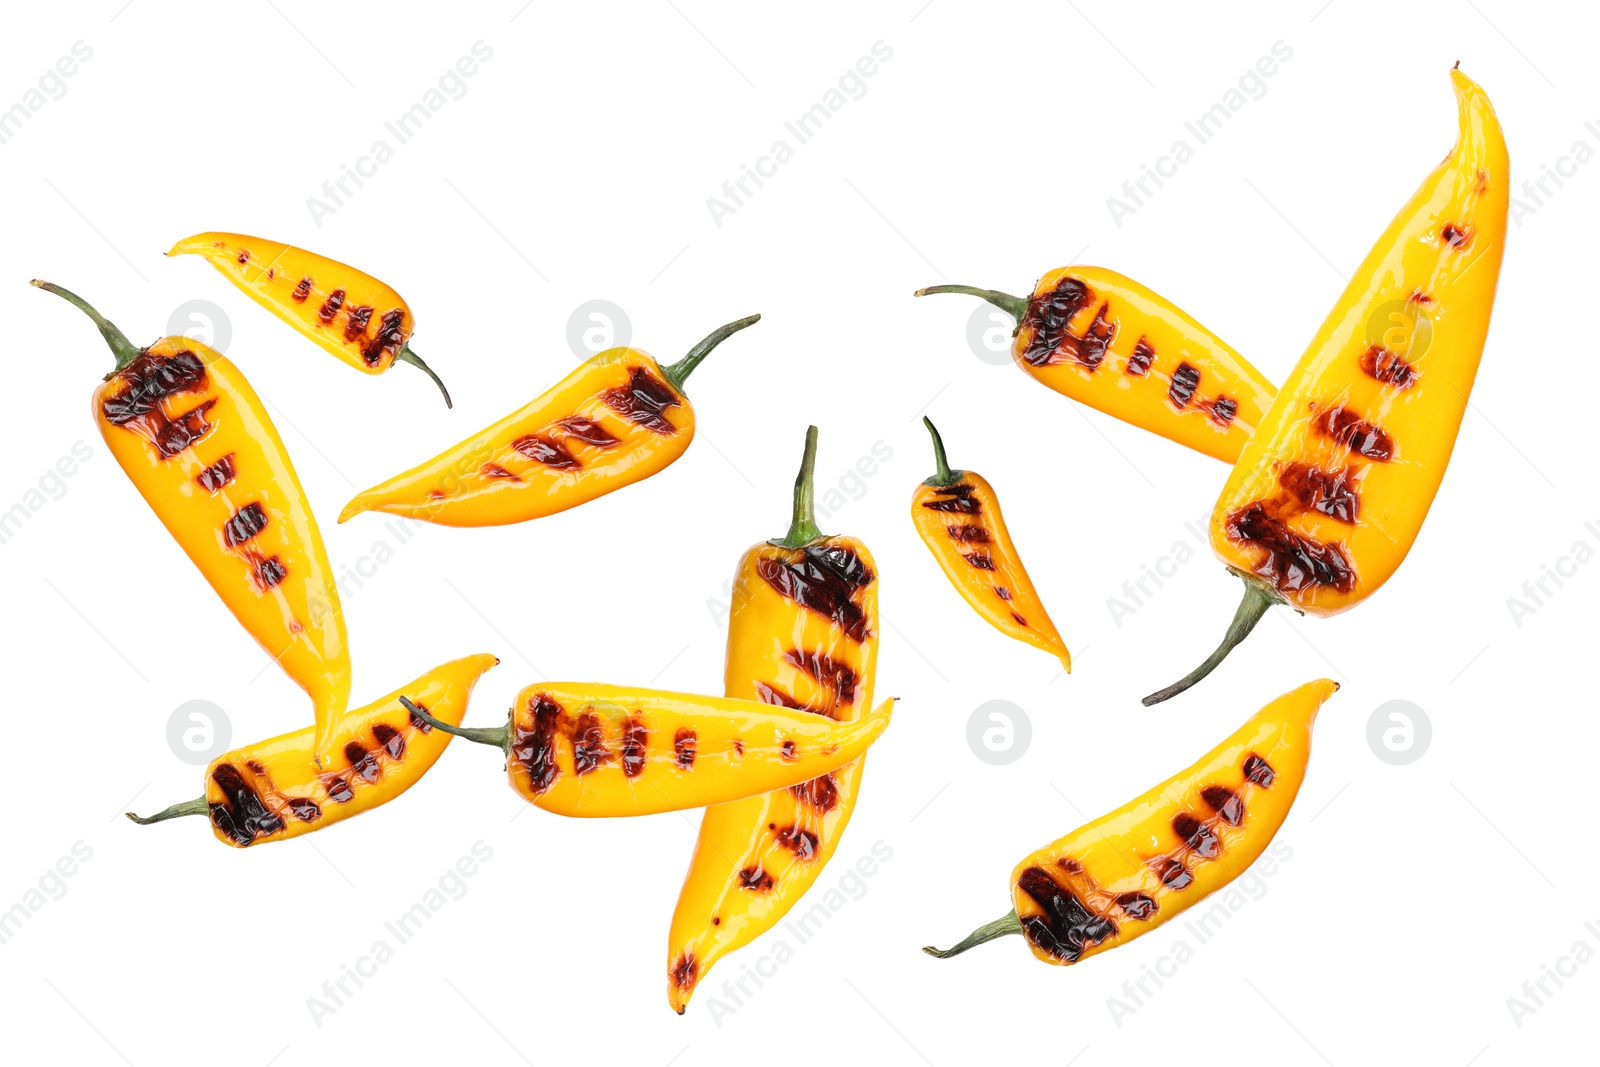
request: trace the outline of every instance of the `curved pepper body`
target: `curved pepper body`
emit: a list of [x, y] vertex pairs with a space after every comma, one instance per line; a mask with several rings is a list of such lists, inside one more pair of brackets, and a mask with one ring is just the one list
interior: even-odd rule
[[1034, 956], [1045, 962], [1066, 965], [1126, 943], [1175, 918], [1239, 876], [1263, 853], [1285, 820], [1304, 779], [1316, 713], [1338, 684], [1325, 679], [1301, 686], [1275, 699], [1196, 763], [1137, 798], [1025, 857], [1010, 876], [1016, 915]]
[[1273, 401], [1276, 387], [1241, 355], [1196, 320], [1143, 285], [1116, 272], [1096, 267], [1074, 266], [1054, 269], [1038, 280], [1013, 339], [1012, 360], [1031, 377], [1055, 391], [1119, 419], [1226, 462], [1234, 463]]
[[587, 360], [549, 390], [510, 415], [417, 466], [355, 496], [340, 513], [340, 523], [364, 511], [381, 511], [449, 526], [488, 526], [522, 522], [560, 512], [658, 473], [682, 456], [695, 432], [694, 412], [686, 396], [671, 386], [658, 363], [648, 354], [631, 348], [615, 348]]
[[889, 700], [858, 720], [841, 724], [803, 712], [758, 702], [598, 684], [542, 683], [525, 688], [517, 697], [510, 722], [507, 772], [512, 788], [528, 802], [553, 813], [578, 817], [619, 817], [707, 806], [806, 782], [857, 759], [887, 727], [893, 702]]
[[408, 305], [393, 288], [353, 267], [293, 246], [240, 234], [207, 231], [178, 241], [167, 255], [198, 254], [249, 297], [341, 361], [370, 375], [387, 371], [412, 334], [415, 322]]
[[479, 654], [447, 662], [368, 706], [351, 711], [335, 729], [331, 745], [338, 754], [319, 771], [313, 764], [314, 729], [307, 728], [227, 752], [208, 767], [205, 799], [215, 836], [224, 843], [238, 847], [289, 839], [321, 829], [386, 803], [412, 787], [437, 760], [452, 737], [413, 717], [398, 701], [404, 695], [444, 722], [459, 724], [478, 678], [499, 661], [493, 655]]
[[1211, 523], [1211, 547], [1230, 568], [1301, 611], [1330, 616], [1368, 597], [1396, 571], [1420, 530], [1448, 463], [1485, 343], [1506, 233], [1509, 190], [1508, 158], [1501, 129], [1486, 94], [1459, 70], [1451, 72], [1459, 108], [1460, 139], [1375, 243], [1289, 377], [1259, 429], [1243, 451], [1218, 501]]
[[951, 471], [953, 480], [943, 485], [920, 483], [914, 493], [911, 509], [914, 526], [951, 583], [979, 615], [1004, 634], [1056, 656], [1070, 674], [1071, 656], [1035, 589], [1012, 542], [992, 486], [974, 471]]
[[[800, 709], [843, 722], [857, 721], [871, 707], [878, 641], [876, 565], [864, 544], [853, 538], [833, 535], [792, 550], [766, 541], [751, 547], [740, 560], [733, 585], [725, 668], [725, 694]], [[708, 808], [703, 817], [696, 846], [672, 919], [668, 950], [668, 997], [673, 1009], [682, 1014], [699, 980], [722, 958], [774, 927], [811, 886], [837, 850], [859, 794], [864, 758], [824, 776], [787, 788]]]
[[216, 351], [182, 337], [167, 337], [152, 345], [94, 390], [92, 408], [95, 421], [112, 455], [173, 537], [250, 635], [312, 699], [319, 737], [325, 741], [348, 702], [351, 671], [347, 638], [338, 590], [316, 522], [286, 450], [260, 398], [236, 366]]

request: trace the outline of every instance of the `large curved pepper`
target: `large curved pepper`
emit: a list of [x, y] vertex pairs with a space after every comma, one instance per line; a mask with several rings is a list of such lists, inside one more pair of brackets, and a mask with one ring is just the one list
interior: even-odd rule
[[976, 472], [950, 470], [941, 437], [930, 419], [922, 419], [933, 438], [937, 472], [917, 486], [910, 509], [916, 529], [954, 587], [977, 613], [1002, 633], [1058, 657], [1066, 673], [1071, 671], [1071, 655], [1044, 607], [1013, 544], [992, 486]]
[[217, 351], [178, 335], [139, 349], [76, 294], [37, 279], [33, 284], [68, 300], [94, 321], [116, 358], [116, 367], [92, 395], [93, 416], [107, 447], [157, 516], [241, 624], [313, 701], [319, 755], [327, 755], [330, 732], [348, 704], [351, 671], [345, 625], [335, 579], [313, 514], [282, 441], [260, 399], [238, 368]]
[[465, 728], [433, 720], [423, 708], [415, 711], [423, 720], [450, 733], [499, 748], [507, 754], [506, 771], [511, 787], [529, 803], [557, 814], [576, 817], [621, 817], [707, 806], [805, 782], [859, 758], [886, 728], [892, 712], [892, 698], [858, 721], [840, 724], [805, 713], [755, 702], [607, 685], [557, 682], [531, 685], [518, 694], [506, 727]]
[[722, 340], [760, 320], [757, 314], [719, 328], [694, 347], [680, 362], [661, 367], [649, 354], [630, 348], [611, 348], [589, 359], [553, 387], [508, 416], [423, 463], [355, 496], [338, 516], [341, 523], [362, 512], [376, 510], [450, 526], [490, 526], [521, 522], [560, 512], [653, 475], [677, 460], [687, 450], [695, 431], [694, 413], [682, 388], [689, 374]]
[[1448, 464], [1482, 354], [1500, 270], [1509, 204], [1509, 161], [1501, 128], [1486, 93], [1458, 69], [1452, 71], [1459, 121], [1459, 140], [1378, 239], [1313, 339], [1231, 473], [1212, 515], [1209, 542], [1220, 559], [1245, 582], [1245, 597], [1222, 643], [1200, 667], [1175, 684], [1145, 698], [1147, 706], [1181, 693], [1211, 672], [1274, 604], [1288, 603], [1297, 611], [1325, 617], [1349, 609], [1373, 594], [1399, 567], [1420, 531]]
[[1154, 292], [1121, 274], [1098, 267], [1070, 266], [1045, 273], [1028, 299], [964, 285], [937, 285], [917, 291], [916, 296], [953, 292], [981, 297], [1010, 314], [1018, 323], [1012, 346], [1012, 359], [1024, 372], [1055, 391], [1119, 419], [1232, 464], [1271, 404], [1276, 387], [1242, 356], [1190, 316]]
[[332, 742], [340, 755], [318, 771], [313, 764], [314, 729], [307, 728], [227, 752], [208, 766], [205, 794], [147, 817], [127, 814], [136, 823], [147, 824], [190, 815], [209, 816], [216, 839], [236, 847], [285, 840], [322, 829], [388, 802], [414, 785], [434, 764], [452, 738], [408, 711], [400, 699], [412, 700], [442, 722], [460, 723], [477, 680], [499, 661], [493, 655], [479, 654], [447, 662], [376, 702], [348, 714], [337, 726]]
[[297, 247], [240, 234], [207, 231], [178, 241], [167, 255], [198, 254], [257, 303], [345, 363], [368, 374], [381, 374], [398, 361], [416, 365], [434, 381], [449, 407], [452, 401], [441, 379], [408, 347], [415, 323], [408, 305], [393, 288], [357, 269]]
[[[810, 427], [795, 492], [791, 526], [783, 538], [756, 544], [741, 556], [734, 579], [725, 668], [725, 694], [731, 697], [752, 698], [845, 722], [858, 721], [871, 706], [878, 640], [876, 565], [864, 544], [855, 538], [822, 534], [815, 523], [813, 501], [817, 429]], [[837, 850], [859, 794], [864, 758], [810, 781], [707, 808], [673, 916], [668, 944], [668, 993], [670, 1006], [681, 1015], [697, 984], [717, 961], [774, 927], [811, 886]]]
[[942, 959], [1006, 934], [1023, 934], [1035, 957], [1050, 964], [1071, 964], [1124, 944], [1168, 922], [1240, 876], [1262, 855], [1284, 822], [1304, 780], [1317, 711], [1339, 684], [1322, 678], [1276, 698], [1193, 765], [1136, 798], [1025, 857], [1012, 872], [1013, 912], [976, 930], [949, 950], [923, 949]]

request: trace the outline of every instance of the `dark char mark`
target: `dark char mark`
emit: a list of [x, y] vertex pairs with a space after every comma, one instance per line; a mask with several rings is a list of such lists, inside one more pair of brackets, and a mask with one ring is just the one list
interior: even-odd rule
[[859, 680], [855, 670], [820, 651], [806, 651], [792, 649], [784, 653], [784, 659], [820, 683], [833, 689], [839, 703], [848, 704], [853, 703]]
[[1141, 377], [1147, 375], [1152, 364], [1156, 353], [1153, 347], [1145, 337], [1141, 335], [1128, 359], [1125, 371], [1129, 375]]
[[1312, 587], [1330, 587], [1346, 593], [1353, 587], [1355, 573], [1340, 544], [1319, 542], [1289, 529], [1283, 521], [1273, 517], [1259, 503], [1237, 510], [1228, 517], [1225, 529], [1229, 539], [1255, 545], [1265, 550], [1267, 556], [1254, 568], [1257, 574], [1269, 579], [1280, 592], [1291, 593]]
[[209, 492], [216, 492], [232, 482], [236, 476], [234, 453], [229, 453], [197, 474], [194, 480], [202, 488]]
[[331, 800], [341, 804], [347, 803], [353, 799], [354, 795], [349, 783], [345, 778], [336, 775], [324, 781]]
[[1250, 753], [1243, 764], [1243, 773], [1246, 780], [1263, 788], [1270, 788], [1275, 782], [1276, 772], [1266, 761], [1254, 753]]
[[1091, 292], [1083, 282], [1071, 277], [1063, 277], [1052, 291], [1032, 296], [1019, 328], [1032, 330], [1028, 345], [1021, 357], [1032, 366], [1038, 367], [1054, 362], [1057, 349], [1070, 342], [1075, 355], [1078, 348], [1077, 339], [1068, 332], [1069, 321], [1093, 298]]
[[792, 825], [781, 828], [775, 828], [775, 839], [778, 845], [793, 853], [797, 859], [803, 862], [810, 862], [816, 858], [819, 847], [819, 838], [817, 834], [798, 825]]
[[809, 706], [778, 687], [756, 680], [753, 685], [759, 699], [762, 703], [827, 716], [826, 711]]
[[276, 555], [263, 560], [256, 564], [253, 569], [253, 577], [260, 587], [264, 589], [274, 588], [280, 584], [288, 574], [287, 568]]
[[346, 292], [342, 289], [334, 289], [328, 296], [318, 312], [320, 321], [324, 324], [331, 323], [343, 305]]
[[1197, 389], [1201, 376], [1199, 369], [1186, 362], [1182, 362], [1174, 371], [1168, 390], [1168, 397], [1175, 406], [1181, 409], [1186, 407]]
[[1187, 847], [1204, 859], [1213, 859], [1221, 853], [1222, 847], [1220, 839], [1212, 828], [1186, 812], [1181, 812], [1172, 818], [1171, 825], [1174, 831]]
[[1354, 413], [1341, 406], [1328, 409], [1318, 416], [1314, 423], [1315, 428], [1339, 444], [1367, 458], [1382, 462], [1390, 460], [1393, 455], [1393, 441], [1387, 432], [1362, 419]]
[[[408, 711], [409, 724], [425, 734], [431, 732], [434, 727], [429, 723], [419, 715]], [[419, 702], [411, 701], [417, 708], [423, 711], [430, 711], [427, 707]]]
[[1418, 373], [1414, 365], [1398, 355], [1381, 346], [1373, 345], [1365, 350], [1359, 360], [1362, 371], [1375, 380], [1402, 390], [1409, 388], [1416, 380]]
[[682, 400], [671, 387], [643, 367], [632, 368], [630, 380], [627, 387], [607, 390], [601, 394], [601, 400], [614, 411], [633, 422], [661, 435], [668, 436], [676, 432], [676, 428], [661, 414], [666, 408], [680, 404]]
[[940, 498], [923, 502], [922, 506], [931, 510], [950, 513], [975, 514], [981, 513], [981, 505], [973, 498], [974, 486], [958, 482], [947, 486], [936, 488]]
[[688, 728], [679, 728], [675, 734], [674, 743], [675, 760], [679, 767], [685, 770], [692, 770], [695, 761], [697, 749], [697, 741], [695, 731]]
[[563, 708], [545, 694], [538, 694], [529, 701], [533, 721], [530, 728], [517, 723], [514, 728], [511, 752], [511, 758], [522, 764], [528, 772], [531, 790], [536, 797], [549, 789], [559, 772], [555, 757], [555, 737]]
[[266, 808], [257, 792], [247, 784], [238, 769], [231, 764], [223, 763], [215, 767], [211, 777], [226, 798], [226, 803], [213, 803], [209, 805], [209, 814], [214, 825], [241, 847], [249, 846], [259, 837], [266, 836], [283, 830], [285, 825], [281, 818]]
[[168, 357], [145, 352], [116, 375], [126, 387], [102, 402], [102, 414], [110, 424], [127, 427], [152, 441], [163, 459], [176, 455], [209, 433], [211, 427], [204, 417], [216, 401], [208, 400], [188, 412], [169, 419], [162, 410], [161, 401], [176, 394], [203, 390], [207, 381], [203, 362], [191, 352], [183, 351]]
[[375, 366], [382, 361], [383, 357], [398, 350], [405, 341], [405, 335], [402, 324], [405, 314], [404, 309], [393, 309], [382, 314], [378, 330], [362, 350], [363, 361], [369, 366]]
[[856, 552], [847, 546], [822, 543], [804, 547], [800, 559], [793, 563], [764, 556], [757, 561], [757, 573], [776, 591], [806, 609], [824, 616], [843, 629], [852, 640], [859, 642], [870, 636], [865, 611], [854, 601], [854, 594], [874, 581], [874, 576]]
[[963, 558], [974, 568], [987, 571], [995, 571], [995, 566], [992, 559], [987, 553], [981, 552], [963, 553]]
[[373, 734], [374, 738], [391, 759], [398, 760], [402, 759], [405, 749], [405, 743], [403, 735], [393, 727], [385, 723], [380, 723], [373, 725]]
[[1116, 899], [1117, 906], [1129, 917], [1138, 920], [1147, 919], [1158, 911], [1157, 902], [1151, 897], [1141, 892], [1130, 892], [1119, 895]]
[[688, 989], [693, 987], [697, 979], [698, 965], [696, 958], [692, 954], [684, 953], [672, 967], [670, 974], [671, 980], [675, 988], [682, 989]]
[[639, 719], [631, 717], [625, 721], [620, 763], [626, 778], [635, 778], [645, 770], [648, 732], [644, 723]]
[[227, 547], [232, 548], [249, 541], [268, 525], [268, 518], [259, 502], [253, 502], [239, 509], [224, 525], [222, 531], [224, 543]]
[[587, 444], [602, 448], [614, 446], [619, 443], [619, 439], [609, 433], [594, 420], [581, 416], [571, 416], [555, 424], [568, 436]]
[[739, 880], [741, 888], [754, 893], [764, 894], [771, 891], [775, 884], [775, 879], [760, 866], [756, 865], [743, 868], [739, 873]]
[[1225, 822], [1236, 827], [1242, 824], [1244, 816], [1244, 806], [1242, 801], [1232, 790], [1220, 785], [1210, 785], [1201, 790], [1202, 800]]
[[1359, 496], [1354, 486], [1355, 474], [1348, 466], [1335, 471], [1328, 471], [1303, 463], [1293, 462], [1286, 465], [1279, 475], [1279, 484], [1293, 495], [1302, 505], [1339, 521], [1352, 524], [1356, 522], [1359, 512]]
[[1214, 421], [1223, 426], [1229, 426], [1236, 416], [1238, 406], [1237, 401], [1232, 398], [1224, 396], [1217, 399], [1211, 404], [1211, 413]]
[[1472, 236], [1470, 229], [1453, 223], [1448, 223], [1441, 229], [1441, 237], [1445, 243], [1458, 250], [1463, 249], [1471, 242]]
[[573, 729], [574, 768], [577, 775], [584, 776], [610, 760], [611, 755], [605, 743], [603, 722], [596, 714], [586, 712], [580, 715]]
[[365, 781], [376, 782], [381, 774], [380, 762], [376, 753], [368, 750], [358, 742], [352, 741], [345, 745], [343, 752], [346, 758], [351, 764], [355, 775]]
[[350, 308], [348, 312], [344, 332], [344, 339], [348, 342], [352, 342], [366, 333], [374, 309], [369, 304]]
[[1030, 867], [1019, 875], [1017, 887], [1042, 909], [1043, 915], [1031, 915], [1021, 921], [1029, 942], [1051, 955], [1074, 963], [1081, 958], [1083, 950], [1115, 934], [1118, 928], [1110, 919], [1094, 914], [1069, 890], [1061, 886], [1041, 867]]
[[307, 298], [311, 290], [313, 282], [311, 277], [307, 276], [301, 279], [291, 294], [291, 298], [298, 303], [303, 303]]
[[561, 443], [540, 435], [532, 434], [520, 438], [512, 442], [511, 447], [520, 454], [533, 461], [555, 469], [571, 469], [579, 466], [579, 462]]
[[836, 783], [831, 773], [791, 787], [791, 792], [797, 800], [805, 804], [818, 813], [828, 813], [838, 804], [838, 791]]
[[983, 526], [975, 524], [959, 524], [946, 526], [947, 535], [953, 540], [963, 543], [976, 543], [983, 544], [992, 541], [989, 533]]
[[1169, 857], [1162, 857], [1153, 862], [1157, 874], [1164, 886], [1175, 891], [1180, 891], [1188, 887], [1193, 882], [1193, 876], [1179, 860]]
[[286, 799], [292, 815], [302, 822], [310, 823], [321, 817], [321, 809], [316, 803], [307, 798], [298, 798], [292, 797]]

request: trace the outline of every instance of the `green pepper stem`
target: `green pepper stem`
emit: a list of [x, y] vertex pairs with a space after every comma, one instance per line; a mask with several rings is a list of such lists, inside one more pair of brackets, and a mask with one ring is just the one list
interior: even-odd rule
[[127, 818], [139, 825], [148, 825], [180, 817], [209, 814], [209, 807], [206, 799], [203, 795], [195, 799], [176, 803], [161, 811], [151, 815], [142, 817], [132, 812], [125, 812]]
[[478, 743], [497, 747], [508, 753], [510, 745], [510, 726], [496, 727], [478, 727], [472, 728], [456, 726], [438, 719], [402, 695], [398, 701], [410, 713], [432, 726], [448, 734]]
[[65, 299], [91, 318], [116, 357], [116, 362], [112, 374], [122, 370], [134, 361], [144, 351], [133, 343], [114, 325], [83, 299], [72, 292], [55, 284], [33, 278], [30, 284]]
[[1284, 601], [1255, 582], [1244, 578], [1245, 594], [1220, 645], [1202, 664], [1179, 681], [1143, 698], [1142, 703], [1147, 707], [1164, 701], [1185, 691], [1211, 673], [1227, 656], [1238, 645], [1247, 637], [1270, 608]]
[[962, 953], [975, 946], [1003, 936], [1022, 933], [1022, 927], [1016, 912], [1014, 909], [1005, 916], [979, 927], [962, 940], [948, 949], [942, 950], [932, 946], [924, 946], [922, 951], [937, 958], [948, 958]]
[[754, 314], [727, 324], [714, 331], [697, 344], [679, 361], [661, 368], [664, 376], [672, 387], [680, 393], [684, 393], [684, 382], [706, 356], [728, 337], [760, 321], [760, 314]]
[[945, 450], [942, 438], [930, 418], [925, 416], [922, 421], [932, 436], [936, 466], [936, 472], [932, 477], [925, 479], [923, 484], [938, 488], [948, 486], [959, 481], [965, 471], [952, 471], [948, 464]]
[[807, 430], [801, 467], [794, 484], [791, 523], [785, 536], [773, 543], [786, 548], [801, 548], [823, 536], [815, 520], [814, 507], [814, 472], [818, 438], [818, 428], [813, 424]]
[[432, 379], [442, 394], [448, 409], [453, 408], [453, 404], [449, 393], [439, 376], [407, 345], [403, 345], [396, 353], [395, 361], [408, 363], [420, 369]]
[[1020, 322], [1027, 311], [1028, 299], [993, 290], [961, 285], [935, 285], [918, 290], [913, 295], [917, 297], [946, 293], [976, 296], [998, 307]]

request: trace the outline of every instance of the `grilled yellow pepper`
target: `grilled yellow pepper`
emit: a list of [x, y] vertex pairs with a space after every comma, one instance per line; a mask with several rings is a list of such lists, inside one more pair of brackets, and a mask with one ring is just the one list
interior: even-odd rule
[[448, 662], [368, 706], [353, 711], [340, 722], [332, 740], [341, 757], [318, 772], [313, 763], [314, 730], [307, 728], [227, 752], [208, 766], [205, 794], [147, 817], [126, 813], [136, 823], [148, 824], [188, 815], [209, 816], [216, 839], [236, 847], [285, 840], [321, 829], [386, 803], [410, 788], [433, 766], [451, 738], [410, 713], [401, 703], [402, 695], [443, 722], [458, 723], [465, 713], [472, 690], [482, 674], [499, 662], [493, 655], [479, 654]]
[[621, 817], [701, 807], [798, 784], [834, 770], [860, 756], [888, 726], [894, 700], [886, 701], [871, 714], [847, 725], [755, 702], [599, 684], [539, 683], [519, 693], [506, 727], [466, 728], [434, 720], [424, 709], [414, 709], [421, 719], [447, 732], [499, 748], [507, 754], [506, 769], [511, 787], [528, 802], [553, 813], [576, 817]]
[[1034, 379], [1072, 399], [1205, 454], [1232, 464], [1272, 403], [1276, 388], [1256, 368], [1209, 330], [1161, 296], [1123, 275], [1098, 267], [1076, 266], [1055, 269], [1042, 276], [1029, 299], [963, 285], [938, 285], [919, 290], [915, 295], [957, 293], [981, 297], [1013, 316], [1018, 324], [1011, 349], [1014, 362]]
[[[864, 544], [851, 537], [822, 534], [815, 523], [813, 501], [817, 429], [810, 427], [795, 492], [791, 524], [786, 537], [753, 545], [740, 559], [734, 580], [725, 666], [725, 695], [797, 709], [843, 722], [858, 722], [871, 706], [878, 641], [876, 565]], [[707, 808], [672, 921], [668, 949], [668, 995], [671, 1008], [682, 1014], [695, 987], [716, 961], [771, 929], [807, 891], [836, 852], [859, 793], [864, 758], [807, 782]]]
[[993, 488], [976, 472], [950, 470], [941, 437], [929, 418], [922, 419], [933, 438], [937, 471], [914, 490], [911, 512], [915, 528], [959, 593], [985, 620], [1006, 635], [1057, 656], [1067, 674], [1071, 672], [1071, 655], [1046, 611], [1011, 540]]
[[328, 737], [348, 703], [351, 673], [345, 626], [335, 579], [314, 517], [285, 448], [263, 404], [240, 371], [220, 353], [178, 335], [139, 349], [76, 294], [37, 279], [33, 284], [68, 300], [93, 320], [116, 357], [116, 368], [92, 394], [93, 415], [107, 447], [148, 504], [245, 629], [313, 701], [319, 755], [328, 753]]
[[923, 951], [943, 959], [1000, 936], [1023, 933], [1035, 957], [1050, 964], [1071, 964], [1126, 943], [1169, 921], [1237, 878], [1262, 854], [1284, 822], [1302, 784], [1310, 754], [1313, 724], [1319, 708], [1339, 685], [1323, 678], [1278, 697], [1193, 765], [1135, 799], [1027, 856], [1012, 872], [1013, 912], [980, 928], [948, 950], [925, 947]]
[[663, 367], [641, 350], [615, 347], [590, 358], [550, 389], [510, 415], [425, 462], [357, 495], [341, 511], [339, 523], [365, 511], [381, 511], [450, 526], [488, 526], [516, 523], [558, 513], [660, 472], [680, 457], [690, 445], [695, 429], [694, 413], [682, 388], [689, 374], [722, 340], [760, 320], [756, 314], [723, 326], [701, 341], [681, 361]]
[[249, 297], [341, 361], [368, 374], [381, 374], [398, 361], [409, 363], [424, 371], [437, 385], [448, 406], [454, 406], [442, 381], [408, 346], [415, 322], [409, 307], [394, 289], [357, 269], [297, 247], [240, 234], [209, 232], [191, 236], [176, 243], [167, 255], [198, 254]]
[[1221, 645], [1202, 665], [1179, 682], [1144, 699], [1147, 706], [1182, 692], [1211, 672], [1274, 604], [1288, 603], [1298, 611], [1325, 617], [1346, 610], [1372, 595], [1399, 567], [1419, 533], [1448, 464], [1482, 354], [1500, 270], [1509, 205], [1509, 162], [1501, 129], [1487, 95], [1459, 70], [1451, 71], [1459, 118], [1459, 141], [1377, 240], [1284, 385], [1265, 420], [1238, 458], [1209, 523], [1211, 548], [1245, 584], [1245, 597]]

